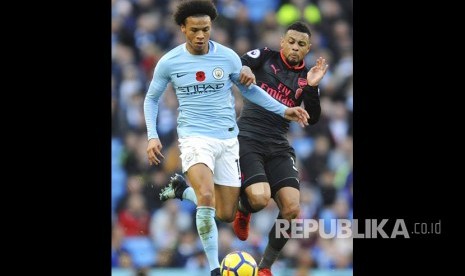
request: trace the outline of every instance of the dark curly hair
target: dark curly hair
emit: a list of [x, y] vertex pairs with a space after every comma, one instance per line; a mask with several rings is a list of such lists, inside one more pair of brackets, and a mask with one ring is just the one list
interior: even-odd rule
[[311, 37], [311, 33], [308, 27], [305, 23], [299, 21], [292, 24], [287, 27], [286, 32], [290, 30], [295, 30], [295, 31], [304, 33], [308, 34], [309, 38]]
[[216, 8], [211, 0], [197, 0], [189, 1], [187, 0], [182, 2], [178, 5], [176, 10], [174, 14], [174, 19], [177, 24], [181, 26], [185, 24], [185, 19], [190, 16], [199, 16], [206, 15], [210, 16], [212, 22], [216, 18], [218, 14]]

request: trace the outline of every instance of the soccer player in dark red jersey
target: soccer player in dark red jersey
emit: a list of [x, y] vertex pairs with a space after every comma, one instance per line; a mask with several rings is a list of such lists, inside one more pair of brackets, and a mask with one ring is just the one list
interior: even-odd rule
[[[238, 121], [239, 130], [240, 162], [242, 177], [241, 195], [238, 209], [233, 225], [234, 232], [239, 239], [246, 240], [248, 236], [250, 217], [252, 213], [257, 212], [267, 206], [270, 198], [274, 199], [280, 211], [278, 219], [290, 220], [296, 218], [300, 211], [300, 197], [298, 173], [295, 163], [295, 153], [286, 136], [289, 128], [290, 121], [264, 109], [260, 106], [244, 99], [244, 105]], [[310, 39], [311, 33], [309, 29], [304, 23], [296, 22], [287, 28], [284, 36], [281, 40], [281, 48], [279, 52], [267, 48], [257, 49], [248, 52], [241, 57], [243, 67], [240, 78], [246, 86], [254, 82], [276, 100], [289, 107], [299, 106], [303, 103], [305, 109], [310, 116], [307, 123], [314, 124], [318, 122], [321, 111], [319, 96], [319, 83], [326, 73], [328, 68], [326, 60], [320, 57], [309, 71], [305, 66], [304, 59], [311, 47]], [[283, 237], [276, 237], [275, 224], [269, 232], [269, 241], [259, 264], [259, 276], [266, 276], [271, 275], [271, 266], [277, 258], [288, 239]]]

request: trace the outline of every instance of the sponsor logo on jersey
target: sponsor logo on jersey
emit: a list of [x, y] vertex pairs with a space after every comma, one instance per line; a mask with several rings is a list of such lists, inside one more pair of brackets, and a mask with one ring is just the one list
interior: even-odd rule
[[281, 103], [289, 107], [293, 107], [296, 106], [295, 102], [290, 97], [292, 90], [290, 89], [282, 83], [279, 83], [278, 87], [277, 88], [279, 89], [275, 89], [271, 87], [267, 84], [263, 83], [259, 86], [264, 90], [268, 93], [268, 94]]
[[178, 92], [182, 93], [186, 93], [187, 95], [191, 95], [208, 93], [220, 91], [224, 86], [226, 84], [222, 83], [218, 83], [216, 84], [213, 83], [209, 84], [199, 84], [181, 87], [177, 87]]

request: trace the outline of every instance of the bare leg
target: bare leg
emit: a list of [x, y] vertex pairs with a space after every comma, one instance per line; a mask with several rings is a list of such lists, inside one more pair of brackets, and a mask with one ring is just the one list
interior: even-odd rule
[[[274, 198], [280, 210], [278, 217], [279, 220], [283, 218], [289, 220], [296, 218], [299, 214], [300, 210], [300, 192], [298, 189], [291, 187], [282, 187], [276, 194]], [[285, 245], [289, 239], [285, 237], [276, 237], [276, 223], [271, 229], [268, 236], [269, 240], [263, 256], [259, 264], [259, 269], [266, 268], [270, 268], [277, 258], [282, 249]]]
[[245, 195], [241, 195], [239, 210], [245, 214], [258, 212], [267, 206], [270, 199], [271, 195], [270, 187], [268, 182], [258, 182], [253, 184], [252, 184], [245, 189]]
[[203, 163], [199, 163], [192, 166], [188, 169], [187, 176], [195, 192], [197, 199], [196, 224], [198, 233], [199, 235], [207, 257], [211, 271], [219, 267], [218, 252], [218, 231], [215, 219], [215, 199], [213, 177], [211, 170]]
[[215, 190], [216, 212], [217, 218], [225, 222], [231, 222], [234, 220], [237, 208], [239, 194], [240, 192], [240, 187], [234, 187], [219, 185], [215, 185]]

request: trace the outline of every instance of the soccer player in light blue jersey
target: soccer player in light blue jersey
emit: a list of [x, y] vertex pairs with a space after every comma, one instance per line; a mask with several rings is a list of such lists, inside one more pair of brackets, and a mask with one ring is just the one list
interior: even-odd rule
[[[309, 114], [301, 107], [288, 108], [275, 100], [245, 76], [240, 77], [241, 63], [239, 56], [232, 50], [209, 39], [213, 20], [218, 16], [216, 9], [212, 2], [207, 0], [182, 1], [177, 7], [174, 18], [186, 38], [186, 43], [179, 45], [164, 55], [157, 64], [144, 103], [144, 110], [148, 136], [148, 144], [147, 151], [150, 164], [159, 165], [163, 156], [161, 152], [162, 146], [156, 130], [157, 125], [158, 101], [171, 81], [179, 103], [177, 125], [182, 164], [182, 170], [187, 176], [192, 187], [189, 187], [180, 175], [176, 176], [161, 194], [161, 200], [175, 198], [192, 200], [196, 205], [196, 226], [207, 257], [212, 275], [219, 275], [218, 242], [218, 232], [214, 217], [226, 222], [233, 222], [236, 213], [241, 182], [239, 159], [238, 131], [232, 89], [233, 82], [247, 99], [289, 120], [297, 121], [303, 126], [308, 125]], [[240, 84], [245, 82], [248, 86]]]

